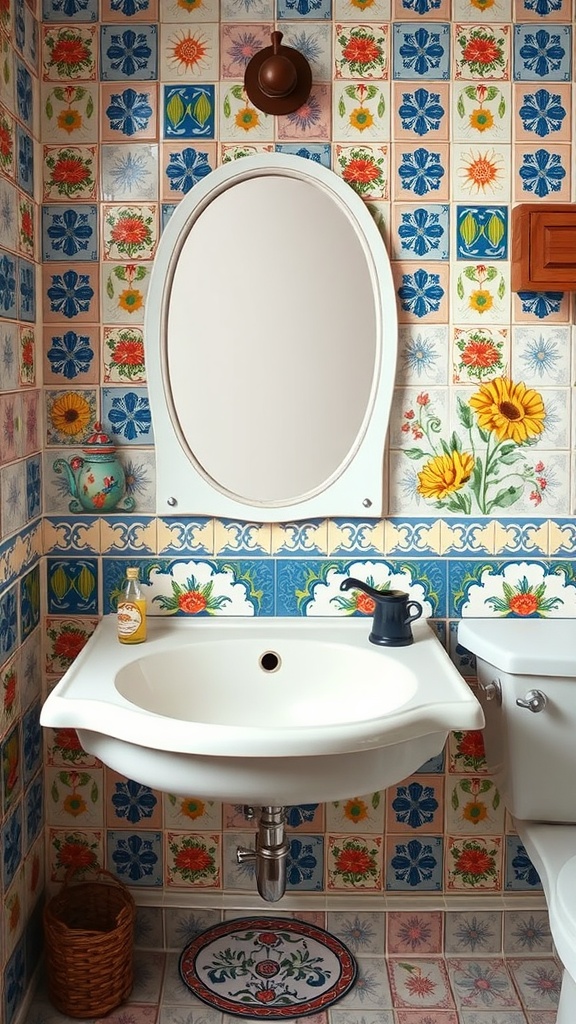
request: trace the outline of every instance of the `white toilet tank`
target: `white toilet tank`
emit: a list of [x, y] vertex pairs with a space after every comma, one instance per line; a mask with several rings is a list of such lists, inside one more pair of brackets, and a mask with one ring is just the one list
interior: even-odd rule
[[[520, 820], [566, 823], [576, 823], [576, 622], [572, 619], [483, 619], [462, 619], [458, 631], [458, 642], [476, 656], [480, 699], [486, 718], [484, 736], [488, 763], [496, 776], [507, 809]], [[517, 705], [517, 699], [525, 699], [529, 690], [538, 690], [546, 696], [545, 708], [536, 712]]]

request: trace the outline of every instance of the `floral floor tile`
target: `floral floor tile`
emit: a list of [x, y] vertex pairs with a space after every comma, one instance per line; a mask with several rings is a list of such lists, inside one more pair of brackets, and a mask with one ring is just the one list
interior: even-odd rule
[[531, 1010], [542, 1010], [551, 1012], [557, 1007], [560, 994], [562, 975], [562, 969], [556, 960], [549, 959], [513, 959], [506, 961], [525, 1008]]
[[432, 1009], [448, 1009], [454, 1007], [454, 1002], [450, 989], [449, 979], [442, 959], [438, 958], [404, 960], [391, 957], [388, 962], [388, 967], [394, 1007]]
[[426, 1010], [418, 1009], [416, 1010], [396, 1010], [396, 1017], [397, 1024], [460, 1024], [458, 1017], [455, 1011], [449, 1010], [442, 1010], [428, 1009]]
[[462, 959], [458, 960], [447, 960], [447, 967], [457, 1003], [460, 1008], [468, 1007], [483, 1010], [494, 1010], [510, 1008], [520, 1008], [520, 1002], [509, 974], [502, 960], [469, 960]]
[[500, 954], [502, 946], [502, 913], [493, 911], [470, 911], [466, 912], [451, 912], [446, 914], [445, 923], [445, 952], [456, 954], [482, 953]]
[[387, 915], [387, 949], [389, 954], [407, 954], [440, 953], [442, 945], [442, 913], [438, 911], [430, 911], [400, 912], [390, 911]]
[[338, 1004], [340, 1009], [353, 1010], [372, 1011], [392, 1008], [393, 1002], [386, 967], [386, 962], [384, 958], [371, 956], [367, 957], [358, 956], [357, 959], [358, 973], [355, 985]]

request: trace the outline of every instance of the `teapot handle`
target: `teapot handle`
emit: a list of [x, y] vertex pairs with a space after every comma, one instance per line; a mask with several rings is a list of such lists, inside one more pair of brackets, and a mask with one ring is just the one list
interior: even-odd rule
[[418, 602], [413, 600], [408, 602], [406, 606], [407, 610], [411, 608], [415, 609], [415, 613], [408, 615], [404, 621], [404, 624], [408, 624], [414, 621], [422, 616], [423, 610], [422, 605]]

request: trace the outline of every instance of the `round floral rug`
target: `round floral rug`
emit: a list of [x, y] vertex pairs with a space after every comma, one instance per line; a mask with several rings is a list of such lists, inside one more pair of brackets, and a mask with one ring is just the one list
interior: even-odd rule
[[198, 998], [227, 1014], [272, 1020], [290, 1019], [323, 1011], [340, 999], [350, 990], [356, 980], [357, 968], [354, 958], [345, 945], [326, 931], [305, 922], [293, 919], [254, 917], [224, 922], [201, 933], [184, 950], [180, 958], [180, 971], [183, 982]]

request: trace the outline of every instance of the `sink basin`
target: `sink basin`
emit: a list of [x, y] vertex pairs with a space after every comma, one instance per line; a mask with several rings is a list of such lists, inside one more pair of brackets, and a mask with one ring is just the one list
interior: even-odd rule
[[48, 697], [40, 716], [43, 726], [76, 728], [83, 748], [126, 777], [173, 794], [259, 805], [279, 805], [331, 801], [379, 790], [400, 781], [441, 750], [450, 730], [482, 728], [483, 718], [481, 707], [425, 621], [414, 622], [414, 645], [402, 648], [377, 647], [368, 643], [369, 621], [356, 618], [217, 618], [211, 619], [149, 618], [147, 642], [138, 646], [120, 645], [116, 638], [116, 616], [106, 616], [70, 669]]

